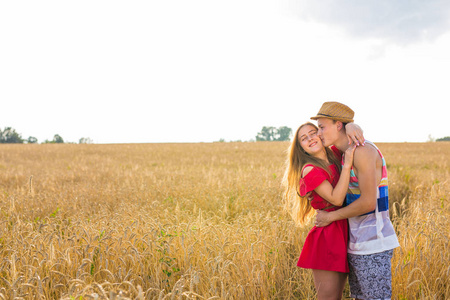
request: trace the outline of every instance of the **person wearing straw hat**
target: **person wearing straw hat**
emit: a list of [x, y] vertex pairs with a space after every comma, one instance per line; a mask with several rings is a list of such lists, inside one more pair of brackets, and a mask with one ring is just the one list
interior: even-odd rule
[[[350, 287], [351, 297], [358, 299], [390, 299], [392, 294], [391, 277], [391, 260], [394, 248], [399, 247], [399, 243], [389, 216], [388, 188], [386, 162], [380, 150], [370, 141], [355, 138], [357, 143], [365, 147], [357, 147], [355, 151], [349, 187], [343, 208], [332, 212], [319, 211], [316, 217], [315, 226], [322, 227], [338, 220], [348, 219], [349, 227], [348, 261], [350, 270], [348, 279]], [[347, 106], [338, 102], [324, 102], [316, 116], [310, 119], [317, 120], [319, 129], [318, 134], [325, 146], [335, 145], [342, 153], [347, 150], [349, 146], [347, 135], [345, 129], [345, 124], [353, 122], [354, 112]]]

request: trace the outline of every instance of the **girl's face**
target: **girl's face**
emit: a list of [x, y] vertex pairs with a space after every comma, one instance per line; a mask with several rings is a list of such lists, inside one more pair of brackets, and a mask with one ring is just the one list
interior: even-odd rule
[[321, 139], [318, 137], [316, 128], [310, 125], [306, 125], [299, 130], [298, 137], [301, 146], [305, 152], [313, 156], [314, 156], [314, 154], [319, 152], [323, 150], [323, 145]]

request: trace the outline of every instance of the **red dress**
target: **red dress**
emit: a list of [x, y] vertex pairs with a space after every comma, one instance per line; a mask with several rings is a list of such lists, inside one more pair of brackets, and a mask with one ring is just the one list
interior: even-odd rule
[[[313, 227], [306, 238], [297, 266], [304, 268], [334, 271], [349, 273], [347, 257], [348, 231], [348, 223], [346, 219], [333, 222], [325, 227]], [[330, 170], [332, 174], [331, 179], [326, 171], [318, 167], [311, 165], [313, 168], [305, 177], [300, 180], [300, 195], [303, 196], [312, 191], [313, 200], [311, 202], [312, 208], [328, 211], [333, 211], [341, 208], [334, 206], [325, 200], [314, 191], [324, 180], [328, 180], [334, 188], [337, 183], [340, 175], [336, 166], [331, 165]]]

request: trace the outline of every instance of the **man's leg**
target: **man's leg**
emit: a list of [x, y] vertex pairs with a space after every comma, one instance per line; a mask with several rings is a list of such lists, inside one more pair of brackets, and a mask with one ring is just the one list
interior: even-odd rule
[[358, 299], [390, 299], [392, 294], [391, 277], [391, 261], [393, 250], [384, 251], [384, 252], [367, 255], [359, 255], [349, 254], [348, 256], [350, 272], [349, 277], [349, 282], [351, 294], [351, 297]]

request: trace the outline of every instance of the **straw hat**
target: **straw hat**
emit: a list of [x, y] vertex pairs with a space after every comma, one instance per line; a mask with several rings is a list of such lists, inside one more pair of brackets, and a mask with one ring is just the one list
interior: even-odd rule
[[345, 123], [350, 123], [354, 121], [353, 119], [354, 115], [354, 111], [347, 106], [341, 103], [337, 102], [324, 102], [317, 115], [311, 118], [312, 120], [316, 120], [320, 118], [327, 118]]

